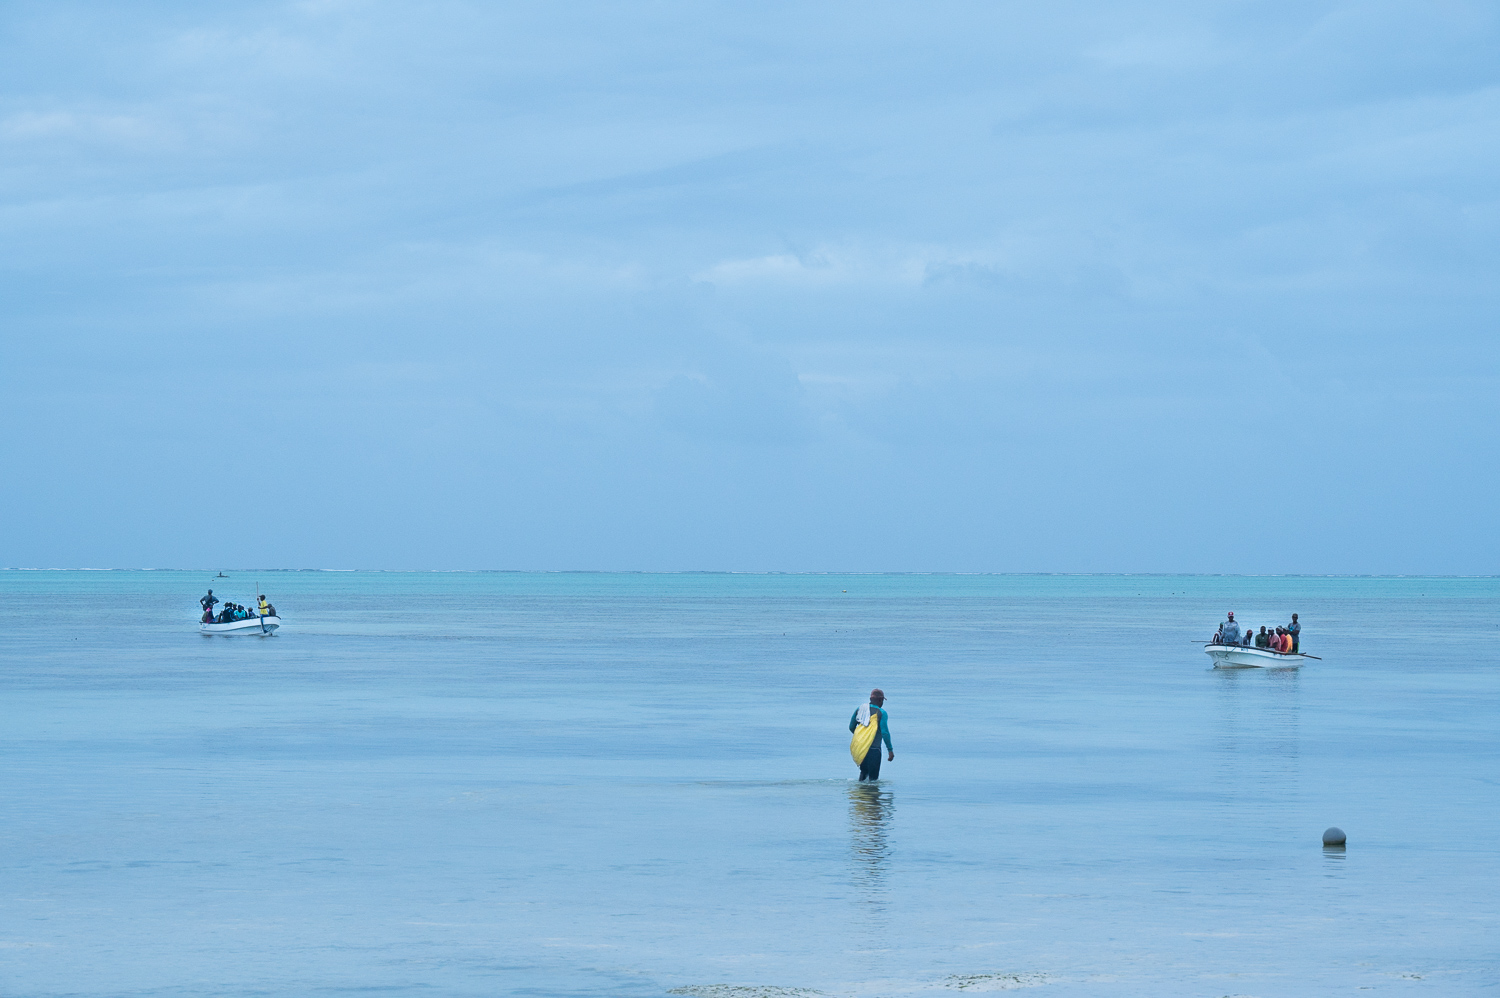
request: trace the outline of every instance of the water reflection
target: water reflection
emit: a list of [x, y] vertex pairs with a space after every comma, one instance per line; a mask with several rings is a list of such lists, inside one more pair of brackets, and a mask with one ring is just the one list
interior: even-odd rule
[[1233, 804], [1293, 804], [1299, 792], [1300, 760], [1300, 673], [1297, 669], [1215, 670], [1219, 720], [1216, 736], [1216, 767], [1220, 789]]
[[860, 896], [871, 903], [877, 911], [883, 911], [887, 893], [886, 868], [889, 856], [888, 831], [894, 812], [893, 796], [890, 790], [873, 783], [852, 784], [848, 789], [850, 807], [851, 853], [853, 860], [852, 880]]
[[1345, 864], [1346, 858], [1346, 848], [1342, 845], [1326, 845], [1322, 847], [1323, 860], [1322, 864], [1324, 880], [1339, 882], [1329, 887], [1343, 888], [1346, 872]]

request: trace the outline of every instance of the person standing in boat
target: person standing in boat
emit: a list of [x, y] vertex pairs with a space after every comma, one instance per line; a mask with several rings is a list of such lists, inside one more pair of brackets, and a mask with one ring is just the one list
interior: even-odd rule
[[220, 601], [213, 595], [212, 589], [209, 589], [205, 597], [200, 598], [200, 605], [205, 612], [211, 612], [213, 606]]
[[1235, 620], [1234, 611], [1228, 611], [1227, 616], [1227, 621], [1219, 626], [1219, 643], [1226, 644], [1238, 644], [1240, 640], [1240, 626]]
[[882, 741], [888, 753], [888, 761], [894, 761], [894, 753], [889, 732], [888, 715], [882, 706], [885, 698], [882, 690], [878, 688], [871, 691], [868, 704], [857, 709], [851, 718], [849, 729], [853, 735], [851, 742], [851, 755], [860, 768], [859, 782], [879, 780]]
[[1292, 653], [1298, 653], [1300, 645], [1300, 624], [1298, 620], [1298, 614], [1294, 613], [1291, 616], [1291, 622], [1288, 626], [1287, 631], [1291, 638], [1291, 649]]
[[264, 595], [260, 594], [258, 597], [258, 614], [263, 617], [273, 615], [270, 605]]

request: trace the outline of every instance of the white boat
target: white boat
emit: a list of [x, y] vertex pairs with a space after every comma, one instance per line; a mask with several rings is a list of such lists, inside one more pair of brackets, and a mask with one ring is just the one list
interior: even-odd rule
[[256, 617], [224, 623], [200, 623], [200, 632], [206, 634], [224, 634], [269, 635], [282, 625], [279, 616]]
[[1234, 644], [1227, 645], [1211, 643], [1206, 646], [1205, 651], [1213, 660], [1215, 668], [1247, 668], [1251, 667], [1272, 668], [1287, 668], [1299, 666], [1310, 657], [1299, 653], [1280, 653], [1264, 648]]

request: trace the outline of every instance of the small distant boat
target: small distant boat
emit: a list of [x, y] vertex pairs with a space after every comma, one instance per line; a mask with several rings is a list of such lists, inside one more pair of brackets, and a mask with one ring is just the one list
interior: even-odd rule
[[1300, 666], [1303, 662], [1312, 657], [1298, 653], [1278, 653], [1268, 649], [1234, 644], [1229, 645], [1209, 643], [1204, 650], [1213, 660], [1215, 668], [1287, 668]]
[[206, 634], [271, 635], [282, 625], [279, 616], [266, 616], [264, 617], [255, 617], [224, 623], [200, 623], [200, 632]]

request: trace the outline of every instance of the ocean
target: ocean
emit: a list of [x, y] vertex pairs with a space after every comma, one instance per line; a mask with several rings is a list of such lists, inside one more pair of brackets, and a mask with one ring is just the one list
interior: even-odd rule
[[[1500, 580], [1491, 578], [259, 572], [0, 571], [3, 766], [0, 770], [0, 994], [7, 996], [698, 996], [704, 998], [933, 995], [1018, 990], [1048, 996], [1478, 995], [1500, 992], [1500, 724]], [[1211, 670], [1201, 647], [1228, 609], [1254, 627], [1301, 616], [1303, 650], [1321, 658], [1298, 670]], [[873, 686], [885, 689], [896, 756], [875, 785], [856, 784], [847, 721]], [[208, 588], [247, 605], [258, 587], [278, 606], [285, 628], [272, 638], [199, 635], [197, 598]], [[1324, 828], [1347, 832], [1345, 850], [1322, 848]]]

